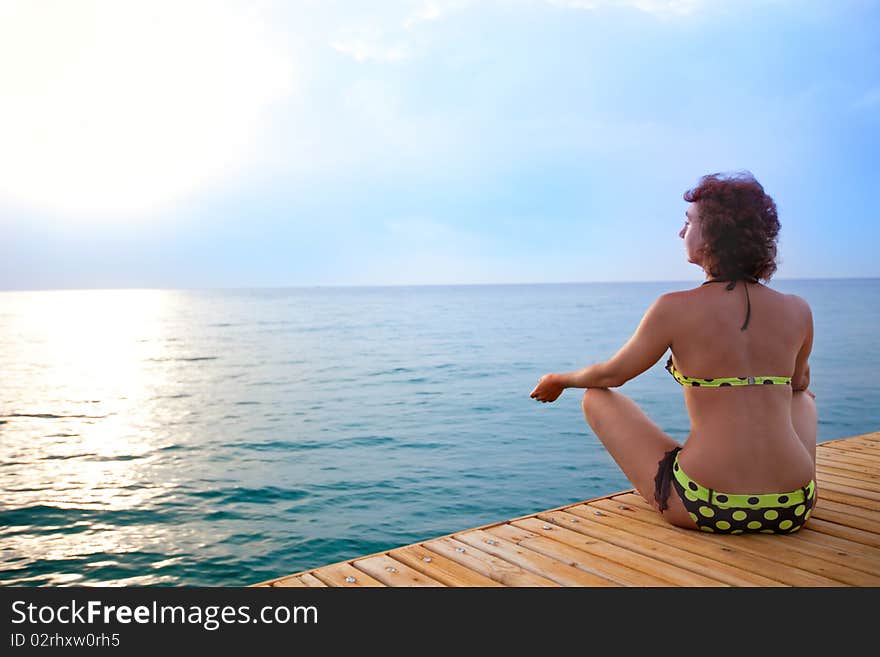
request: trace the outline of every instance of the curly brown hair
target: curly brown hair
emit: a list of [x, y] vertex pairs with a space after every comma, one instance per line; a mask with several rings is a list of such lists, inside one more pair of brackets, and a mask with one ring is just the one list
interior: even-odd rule
[[699, 214], [705, 249], [704, 267], [713, 278], [736, 278], [747, 276], [768, 281], [776, 271], [777, 242], [780, 225], [777, 214], [776, 204], [750, 172], [742, 171], [728, 174], [716, 173], [703, 176], [698, 185], [684, 193], [684, 199], [689, 202], [699, 202]]

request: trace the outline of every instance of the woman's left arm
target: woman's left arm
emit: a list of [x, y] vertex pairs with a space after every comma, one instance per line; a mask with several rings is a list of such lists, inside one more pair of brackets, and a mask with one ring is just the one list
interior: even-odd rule
[[541, 378], [530, 396], [540, 401], [551, 402], [558, 398], [566, 388], [599, 388], [618, 387], [647, 370], [657, 362], [671, 345], [672, 327], [676, 303], [673, 292], [659, 297], [646, 312], [633, 335], [618, 351], [611, 359], [568, 373], [553, 373], [545, 375]]

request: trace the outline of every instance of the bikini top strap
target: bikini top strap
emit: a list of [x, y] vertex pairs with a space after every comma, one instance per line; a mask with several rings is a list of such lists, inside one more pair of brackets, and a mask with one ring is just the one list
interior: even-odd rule
[[745, 320], [740, 330], [742, 331], [746, 330], [750, 320], [751, 308], [748, 287], [747, 283], [757, 283], [757, 278], [746, 276], [731, 278], [712, 279], [705, 281], [702, 285], [719, 282], [729, 282], [725, 289], [729, 291], [734, 289], [739, 280], [743, 280], [744, 282], [745, 293], [747, 298], [747, 311]]
[[750, 318], [750, 311], [751, 313], [749, 294], [748, 289], [748, 285], [744, 283], [744, 287], [746, 292], [747, 302], [747, 310], [746, 317], [744, 323], [741, 328], [741, 331], [743, 331], [747, 328]]

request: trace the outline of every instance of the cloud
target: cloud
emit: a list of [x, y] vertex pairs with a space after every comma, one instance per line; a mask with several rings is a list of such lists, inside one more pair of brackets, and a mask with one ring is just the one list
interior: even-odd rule
[[[453, 13], [480, 7], [480, 3], [473, 0], [429, 0], [421, 3], [414, 9], [407, 10], [411, 2], [398, 3], [390, 13], [359, 25], [342, 28], [329, 42], [331, 48], [360, 62], [372, 61], [394, 63], [415, 57], [427, 47], [428, 35], [418, 29], [446, 18]], [[627, 7], [662, 18], [692, 14], [706, 5], [706, 0], [525, 0], [538, 5], [550, 5], [567, 9], [596, 11], [609, 8]], [[522, 0], [499, 0], [495, 5], [521, 4]]]
[[424, 3], [404, 20], [403, 27], [408, 30], [417, 26], [421, 23], [437, 21], [445, 15], [451, 12], [466, 8], [474, 3], [474, 0], [434, 0]]
[[331, 48], [360, 62], [372, 61], [394, 63], [412, 58], [421, 50], [425, 43], [423, 35], [416, 34], [417, 28], [425, 24], [435, 22], [452, 12], [464, 9], [473, 4], [473, 0], [432, 0], [418, 4], [415, 9], [407, 10], [407, 5], [414, 4], [408, 1], [402, 6], [397, 6], [385, 17], [374, 18], [360, 25], [341, 27], [329, 43]]
[[142, 3], [89, 0], [67, 3], [14, 0], [0, 4], [0, 97], [0, 199], [18, 205], [65, 214], [117, 216], [148, 211], [181, 200], [242, 170], [259, 157], [260, 136], [274, 105], [294, 92], [297, 78], [291, 51], [273, 32], [271, 23], [261, 14], [261, 5], [238, 2], [152, 0]]
[[404, 43], [385, 44], [385, 33], [380, 28], [373, 26], [364, 26], [353, 28], [345, 28], [334, 38], [330, 42], [330, 46], [335, 50], [341, 53], [352, 57], [359, 62], [375, 61], [384, 62], [399, 62], [412, 56], [412, 45]]

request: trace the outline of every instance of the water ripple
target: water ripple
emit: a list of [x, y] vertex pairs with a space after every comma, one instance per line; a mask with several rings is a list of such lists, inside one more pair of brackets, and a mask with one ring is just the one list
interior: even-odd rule
[[54, 526], [71, 527], [78, 523], [106, 523], [116, 525], [135, 525], [173, 522], [177, 513], [169, 511], [160, 511], [152, 509], [99, 510], [74, 507], [62, 507], [43, 504], [36, 504], [23, 507], [8, 509], [0, 509], [0, 526], [12, 527], [17, 526]]
[[113, 414], [96, 416], [79, 414], [63, 415], [44, 413], [38, 413], [36, 414], [13, 414], [0, 416], [0, 417], [15, 418], [22, 418], [24, 417], [40, 419], [63, 419], [68, 418], [103, 419], [108, 417]]
[[168, 357], [164, 358], [158, 357], [144, 359], [148, 362], [191, 362], [204, 361], [217, 360], [220, 358], [216, 356], [209, 356], [205, 357]]
[[301, 489], [288, 489], [272, 486], [257, 488], [243, 488], [239, 487], [216, 489], [204, 491], [189, 492], [190, 496], [219, 503], [262, 504], [272, 504], [279, 501], [296, 501], [308, 497], [309, 493]]

